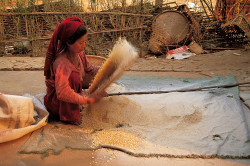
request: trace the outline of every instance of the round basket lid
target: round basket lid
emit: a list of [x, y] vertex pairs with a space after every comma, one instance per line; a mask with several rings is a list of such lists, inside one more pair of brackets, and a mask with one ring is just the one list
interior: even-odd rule
[[186, 16], [181, 13], [177, 11], [166, 11], [162, 13], [158, 15], [157, 15], [153, 22], [152, 28], [153, 32], [152, 37], [155, 38], [156, 38], [164, 44], [166, 45], [171, 44], [175, 44], [180, 42], [184, 40], [187, 36], [190, 31], [190, 24]]

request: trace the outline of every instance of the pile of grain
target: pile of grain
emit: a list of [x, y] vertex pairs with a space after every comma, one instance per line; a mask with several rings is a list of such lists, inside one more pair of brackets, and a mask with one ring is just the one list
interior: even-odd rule
[[119, 130], [103, 130], [99, 132], [97, 132], [92, 134], [93, 141], [93, 145], [95, 146], [102, 145], [106, 145], [118, 147], [132, 150], [136, 150], [141, 144], [142, 143], [142, 139], [131, 133], [129, 133]]

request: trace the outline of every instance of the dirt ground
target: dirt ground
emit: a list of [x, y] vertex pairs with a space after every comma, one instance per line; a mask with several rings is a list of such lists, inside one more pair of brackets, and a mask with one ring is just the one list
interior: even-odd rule
[[[207, 77], [207, 78], [215, 76], [226, 76], [232, 74], [235, 76], [238, 82], [250, 82], [250, 50], [226, 50], [217, 52], [192, 56], [187, 59], [177, 60], [172, 59], [170, 60], [165, 58], [165, 56], [156, 57], [154, 56], [146, 56], [137, 60], [127, 72], [127, 74], [158, 75], [161, 76], [186, 77]], [[0, 57], [0, 71], [42, 71], [44, 64], [44, 57], [22, 57], [8, 56], [6, 57]], [[15, 80], [15, 72], [10, 72], [9, 74], [5, 73], [0, 77], [7, 78], [12, 76]], [[10, 86], [4, 83], [3, 79], [0, 87]], [[249, 88], [244, 88], [244, 86], [239, 89], [245, 91], [249, 91]], [[10, 89], [7, 87], [6, 88], [2, 88], [3, 92], [7, 92], [3, 89]], [[13, 94], [20, 94], [15, 91]]]
[[[139, 158], [117, 151], [105, 149], [94, 151], [87, 151], [66, 149], [58, 155], [51, 154], [43, 159], [42, 159], [40, 154], [19, 154], [18, 151], [21, 146], [29, 139], [30, 134], [27, 135], [19, 139], [5, 143], [0, 143], [0, 166], [11, 165], [23, 166], [30, 165], [72, 165], [76, 166], [81, 165], [117, 165], [121, 166], [130, 165], [185, 165], [250, 165], [250, 159], [234, 160], [225, 160], [216, 158], [210, 159], [167, 158]], [[155, 57], [139, 58], [125, 74], [156, 76], [188, 77], [195, 78], [201, 77], [226, 76], [232, 74], [235, 76], [238, 82], [250, 82], [250, 50], [226, 50], [218, 52], [193, 56], [187, 59], [179, 60], [167, 59], [164, 57]], [[22, 95], [26, 93], [35, 94], [45, 92], [45, 89], [43, 73], [44, 57], [0, 57], [0, 92], [3, 93], [17, 95]], [[246, 85], [240, 86], [240, 93], [250, 93], [250, 84]]]

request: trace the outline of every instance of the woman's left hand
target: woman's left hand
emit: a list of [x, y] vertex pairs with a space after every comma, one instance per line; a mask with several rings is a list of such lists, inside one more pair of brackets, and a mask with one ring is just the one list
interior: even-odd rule
[[100, 92], [96, 93], [91, 93], [95, 95], [88, 94], [90, 93], [86, 90], [83, 90], [81, 93], [81, 95], [89, 97], [90, 96], [94, 96], [107, 97], [109, 96], [107, 92], [105, 91]]
[[89, 97], [90, 95], [87, 90], [83, 90], [80, 94], [83, 96]]
[[102, 97], [108, 97], [109, 96], [107, 92], [105, 91], [103, 91], [98, 94]]

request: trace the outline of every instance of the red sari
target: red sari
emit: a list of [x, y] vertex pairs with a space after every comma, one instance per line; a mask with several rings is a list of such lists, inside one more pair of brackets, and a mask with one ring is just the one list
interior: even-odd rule
[[96, 74], [98, 68], [91, 65], [88, 61], [83, 51], [79, 55], [80, 63], [79, 67], [74, 66], [66, 57], [64, 54], [59, 54], [67, 47], [66, 43], [69, 39], [77, 30], [83, 24], [80, 18], [76, 17], [69, 17], [59, 24], [55, 30], [50, 40], [50, 43], [48, 47], [45, 60], [44, 71], [45, 80], [47, 88], [47, 93], [44, 99], [45, 106], [50, 113], [58, 118], [63, 121], [80, 121], [80, 104], [88, 104], [89, 98], [81, 94], [83, 87], [87, 88], [87, 86], [92, 77]]
[[53, 64], [53, 66], [50, 79], [46, 79], [47, 93], [44, 99], [44, 103], [47, 109], [52, 115], [53, 117], [57, 117], [63, 121], [80, 121], [80, 112], [81, 104], [87, 104], [86, 97], [81, 95], [83, 84], [88, 85], [98, 70], [98, 67], [91, 65], [88, 61], [86, 56], [83, 52], [79, 54], [80, 62], [80, 66], [78, 67], [74, 66], [67, 58], [65, 55], [59, 55]]

